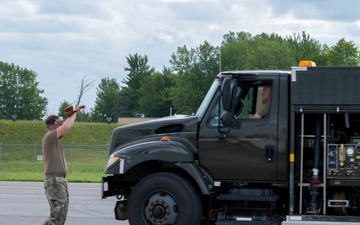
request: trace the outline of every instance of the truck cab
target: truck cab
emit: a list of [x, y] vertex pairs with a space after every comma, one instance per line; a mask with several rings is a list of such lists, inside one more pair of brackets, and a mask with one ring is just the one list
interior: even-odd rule
[[[285, 220], [307, 221], [360, 222], [360, 97], [357, 86], [360, 82], [360, 67], [315, 67], [306, 65], [286, 71], [270, 70], [246, 71], [226, 71], [218, 74], [195, 115], [176, 115], [116, 128], [113, 132], [109, 152], [109, 157], [102, 183], [102, 198], [114, 196], [118, 198], [114, 211], [116, 220], [129, 220], [130, 224], [140, 225], [144, 224], [161, 225], [175, 224], [212, 225], [244, 224], [279, 225]], [[264, 89], [272, 90], [266, 99], [263, 94]], [[262, 115], [255, 119], [254, 114]]]
[[[222, 73], [221, 77], [223, 84], [223, 89], [232, 89], [227, 97], [225, 93], [219, 92], [215, 93], [219, 96], [214, 96], [202, 118], [199, 129], [199, 160], [201, 165], [211, 176], [214, 180], [239, 180], [249, 182], [285, 182], [288, 180], [287, 165], [287, 147], [289, 114], [287, 109], [289, 105], [288, 92], [289, 75], [288, 72], [275, 71], [240, 71], [232, 72]], [[269, 108], [267, 115], [259, 119], [252, 119], [251, 117], [263, 103], [262, 96], [262, 89], [267, 85], [271, 87]], [[218, 86], [219, 80], [215, 80]]]

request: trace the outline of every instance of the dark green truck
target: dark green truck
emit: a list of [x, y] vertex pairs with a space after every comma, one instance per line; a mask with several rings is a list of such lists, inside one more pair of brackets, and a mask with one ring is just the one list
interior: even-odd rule
[[[321, 67], [299, 66], [287, 71], [229, 71], [218, 74], [197, 112], [194, 116], [178, 115], [120, 127], [113, 130], [108, 162], [105, 172], [109, 176], [103, 177], [102, 199], [113, 196], [118, 198], [115, 208], [115, 218], [119, 220], [128, 220], [131, 225], [196, 225], [204, 224], [223, 225], [249, 224], [276, 225], [286, 220], [307, 221], [360, 222], [360, 67]], [[271, 85], [271, 99], [267, 115], [260, 119], [249, 119], [262, 104], [262, 88], [266, 85]]]

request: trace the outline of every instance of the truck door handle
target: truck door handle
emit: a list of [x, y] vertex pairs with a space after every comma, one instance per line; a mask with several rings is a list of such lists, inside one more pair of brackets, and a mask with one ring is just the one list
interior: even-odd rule
[[272, 163], [274, 161], [274, 157], [275, 147], [274, 145], [266, 145], [265, 148], [265, 162], [268, 163]]

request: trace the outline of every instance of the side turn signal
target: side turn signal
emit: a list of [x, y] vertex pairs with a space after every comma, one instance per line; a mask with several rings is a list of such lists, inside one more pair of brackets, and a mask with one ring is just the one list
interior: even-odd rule
[[161, 141], [170, 141], [170, 137], [168, 136], [163, 136], [161, 139]]

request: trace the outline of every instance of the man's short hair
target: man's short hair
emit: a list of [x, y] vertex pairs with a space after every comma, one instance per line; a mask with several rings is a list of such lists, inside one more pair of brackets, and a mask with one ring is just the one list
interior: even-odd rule
[[271, 84], [269, 83], [267, 83], [263, 86], [266, 87], [271, 88]]
[[56, 121], [60, 118], [58, 116], [54, 115], [50, 115], [50, 117], [49, 115], [45, 121], [46, 125], [52, 125], [56, 124]]

